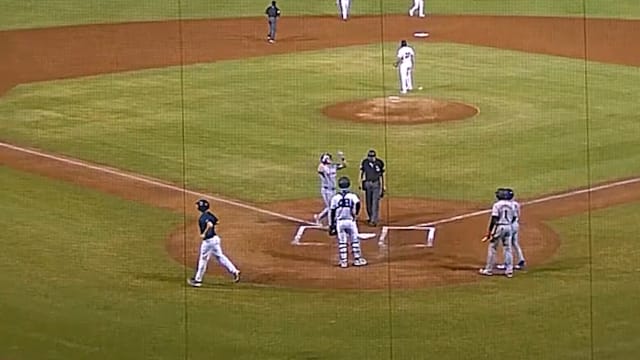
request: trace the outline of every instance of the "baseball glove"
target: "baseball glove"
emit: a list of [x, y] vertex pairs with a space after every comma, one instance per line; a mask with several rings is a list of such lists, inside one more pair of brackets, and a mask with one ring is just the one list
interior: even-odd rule
[[335, 225], [331, 225], [330, 227], [329, 225], [329, 234], [330, 236], [334, 236], [337, 235], [337, 227]]

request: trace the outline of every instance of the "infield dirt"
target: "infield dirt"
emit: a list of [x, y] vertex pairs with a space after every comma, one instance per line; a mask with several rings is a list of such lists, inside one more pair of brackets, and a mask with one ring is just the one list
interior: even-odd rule
[[[413, 42], [453, 42], [586, 59], [601, 62], [640, 66], [640, 22], [602, 19], [471, 16], [432, 16], [427, 21], [401, 16], [355, 18], [347, 23], [331, 17], [283, 18], [280, 24], [279, 42], [269, 45], [264, 38], [266, 31], [263, 19], [237, 19], [159, 22], [80, 26], [0, 32], [0, 95], [22, 83], [195, 63], [400, 40], [406, 38]], [[223, 220], [220, 230], [225, 250], [239, 265], [246, 281], [266, 284], [320, 288], [411, 288], [478, 280], [475, 270], [483, 263], [486, 248], [479, 240], [486, 227], [486, 216], [476, 216], [438, 226], [435, 248], [418, 250], [404, 245], [420, 242], [424, 235], [417, 233], [390, 233], [388, 250], [380, 253], [372, 240], [366, 240], [364, 250], [372, 265], [362, 268], [338, 269], [332, 265], [334, 251], [327, 235], [321, 232], [311, 233], [303, 240], [323, 243], [327, 246], [306, 247], [289, 245], [298, 224], [214, 201], [214, 210]], [[190, 266], [194, 263], [199, 242], [195, 234], [193, 197], [171, 190], [81, 166], [69, 164], [0, 146], [0, 164], [21, 170], [43, 175], [178, 212], [187, 211], [189, 222], [168, 237], [167, 247], [172, 257]], [[522, 241], [531, 267], [551, 259], [559, 244], [559, 238], [543, 221], [614, 205], [640, 200], [640, 182], [609, 189], [606, 193], [582, 194], [527, 206]], [[411, 225], [484, 208], [488, 205], [389, 197], [385, 199], [382, 212], [384, 224]], [[321, 206], [317, 200], [300, 200], [295, 202], [270, 204], [269, 209], [307, 219]], [[411, 33], [426, 29], [432, 34], [427, 40], [410, 39]], [[363, 231], [377, 232], [380, 228], [370, 229], [363, 225]], [[221, 272], [216, 266], [210, 266], [211, 272]]]

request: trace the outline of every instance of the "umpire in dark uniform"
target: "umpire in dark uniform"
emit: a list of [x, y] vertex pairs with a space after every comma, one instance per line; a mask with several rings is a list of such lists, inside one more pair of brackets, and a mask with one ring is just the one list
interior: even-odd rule
[[376, 157], [376, 150], [370, 149], [366, 158], [362, 160], [360, 168], [360, 176], [362, 183], [361, 187], [365, 192], [366, 209], [368, 216], [368, 224], [375, 227], [379, 221], [379, 206], [380, 200], [384, 195], [385, 190], [384, 179], [385, 165], [383, 161]]
[[268, 41], [269, 43], [273, 43], [275, 41], [277, 24], [278, 18], [280, 17], [281, 13], [280, 9], [276, 5], [276, 1], [272, 1], [270, 6], [266, 8], [265, 13], [267, 17], [269, 26]]

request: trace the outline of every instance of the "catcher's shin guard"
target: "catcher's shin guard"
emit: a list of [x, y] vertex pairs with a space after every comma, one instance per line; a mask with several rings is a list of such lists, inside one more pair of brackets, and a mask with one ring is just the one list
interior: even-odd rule
[[348, 252], [347, 235], [344, 233], [339, 233], [338, 236], [338, 249], [339, 261], [341, 265], [343, 264], [347, 264], [348, 258]]

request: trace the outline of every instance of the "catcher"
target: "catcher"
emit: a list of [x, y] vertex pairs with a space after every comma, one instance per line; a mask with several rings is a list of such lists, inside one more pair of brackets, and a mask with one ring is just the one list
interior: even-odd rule
[[503, 188], [499, 188], [495, 193], [497, 201], [492, 205], [491, 218], [487, 234], [482, 238], [482, 242], [489, 242], [488, 246], [487, 259], [485, 267], [480, 269], [479, 274], [487, 276], [492, 276], [496, 260], [497, 246], [502, 243], [505, 262], [505, 275], [510, 279], [513, 275], [513, 260], [511, 244], [512, 232], [512, 225], [516, 211], [511, 201], [509, 201], [510, 193], [508, 189]]

